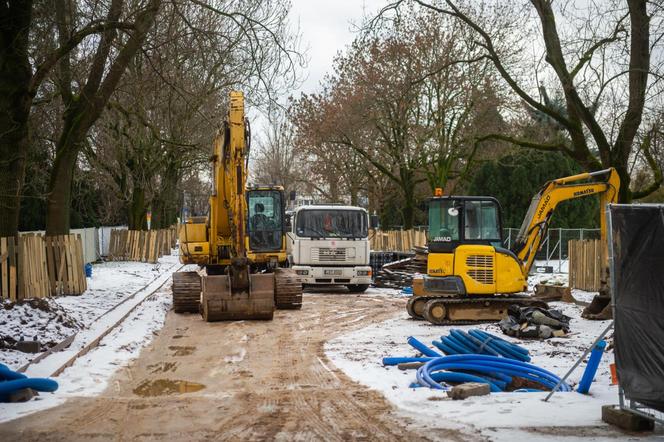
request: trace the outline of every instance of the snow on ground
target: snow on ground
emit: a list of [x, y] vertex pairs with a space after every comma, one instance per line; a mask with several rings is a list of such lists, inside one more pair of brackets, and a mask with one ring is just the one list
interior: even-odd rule
[[[423, 388], [415, 389], [409, 388], [410, 383], [415, 381], [415, 371], [382, 366], [382, 358], [388, 356], [416, 356], [417, 352], [405, 342], [410, 335], [431, 346], [431, 341], [449, 333], [450, 328], [464, 329], [479, 328], [525, 347], [530, 351], [533, 363], [562, 377], [606, 327], [610, 321], [588, 321], [580, 318], [582, 306], [559, 302], [549, 304], [572, 318], [570, 325], [571, 331], [567, 337], [544, 340], [520, 340], [503, 335], [496, 323], [471, 326], [434, 326], [424, 321], [411, 320], [405, 311], [396, 318], [342, 336], [328, 342], [325, 347], [326, 355], [353, 380], [379, 391], [396, 406], [398, 412], [415, 420], [416, 424], [429, 428], [448, 428], [480, 433], [492, 440], [508, 440], [557, 439], [574, 440], [578, 437], [586, 440], [625, 439], [625, 434], [616, 431], [601, 421], [601, 405], [618, 403], [617, 387], [611, 385], [609, 364], [614, 362], [613, 351], [608, 351], [604, 356], [588, 396], [575, 393], [556, 393], [549, 402], [543, 402], [546, 393], [500, 393], [458, 401], [448, 399], [446, 393]], [[576, 386], [582, 375], [586, 364], [582, 364], [570, 377], [568, 382]], [[384, 295], [391, 295], [383, 289]], [[661, 428], [657, 434], [662, 437]]]
[[107, 311], [125, 300], [138, 290], [164, 273], [172, 271], [173, 266], [178, 264], [178, 255], [166, 255], [156, 264], [133, 262], [109, 262], [93, 265], [92, 278], [87, 278], [88, 289], [81, 296], [65, 296], [33, 300], [15, 304], [8, 302], [0, 303], [0, 362], [15, 370], [37, 356], [36, 354], [24, 353], [12, 349], [14, 342], [22, 338], [26, 340], [38, 340], [42, 352], [81, 330], [87, 328]]
[[[171, 307], [170, 283], [167, 283], [157, 292], [140, 305], [122, 324], [102, 340], [100, 345], [79, 359], [55, 379], [59, 384], [59, 389], [54, 393], [42, 393], [36, 398], [26, 403], [0, 403], [0, 422], [9, 421], [39, 411], [59, 405], [69, 398], [76, 397], [97, 395], [105, 389], [110, 378], [120, 367], [125, 366], [132, 360], [137, 358], [142, 348], [147, 345], [163, 326], [166, 314]], [[113, 287], [109, 286], [109, 292]]]

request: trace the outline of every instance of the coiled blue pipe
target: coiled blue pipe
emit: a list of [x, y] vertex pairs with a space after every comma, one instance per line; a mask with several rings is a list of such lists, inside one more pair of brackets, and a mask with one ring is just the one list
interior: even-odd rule
[[484, 383], [489, 385], [492, 392], [500, 392], [504, 390], [504, 385], [501, 389], [498, 385], [493, 382], [491, 382], [481, 376], [477, 376], [465, 373], [454, 372], [444, 371], [439, 371], [441, 372], [432, 373], [431, 378], [436, 382], [453, 382], [457, 383], [472, 382]]
[[0, 402], [6, 401], [11, 393], [26, 388], [30, 388], [38, 391], [47, 392], [52, 392], [58, 390], [58, 383], [54, 380], [42, 378], [28, 378], [23, 374], [10, 370], [5, 364], [0, 364]]
[[[500, 375], [515, 376], [536, 382], [552, 390], [560, 379], [555, 375], [537, 366], [516, 360], [487, 355], [453, 355], [432, 359], [417, 370], [417, 382], [421, 385], [436, 389], [445, 389], [431, 377], [433, 373], [442, 370], [461, 370], [486, 373], [493, 377]], [[559, 391], [570, 391], [570, 386], [564, 383], [559, 387]]]

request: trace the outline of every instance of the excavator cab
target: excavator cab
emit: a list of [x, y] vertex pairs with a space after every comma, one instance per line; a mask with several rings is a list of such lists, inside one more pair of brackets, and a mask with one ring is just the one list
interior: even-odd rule
[[248, 243], [250, 252], [259, 253], [279, 252], [284, 250], [284, 192], [282, 187], [263, 187], [249, 188], [246, 193], [247, 197], [248, 217], [247, 223]]
[[428, 262], [427, 274], [423, 280], [423, 287], [414, 287], [417, 292], [423, 291], [449, 295], [485, 295], [504, 291], [511, 292], [524, 290], [525, 283], [518, 258], [509, 250], [503, 248], [501, 206], [495, 198], [483, 196], [443, 196], [429, 199]]
[[430, 252], [449, 253], [461, 244], [490, 245], [497, 247], [502, 247], [501, 208], [497, 200], [491, 197], [475, 197], [450, 196], [432, 198], [429, 202], [429, 225], [428, 240]]

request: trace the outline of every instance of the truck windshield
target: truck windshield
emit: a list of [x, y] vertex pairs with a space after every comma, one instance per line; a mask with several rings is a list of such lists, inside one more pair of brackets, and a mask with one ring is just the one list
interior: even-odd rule
[[296, 233], [298, 236], [322, 238], [366, 238], [368, 234], [368, 224], [366, 212], [358, 210], [322, 210], [303, 210], [298, 213], [296, 219]]

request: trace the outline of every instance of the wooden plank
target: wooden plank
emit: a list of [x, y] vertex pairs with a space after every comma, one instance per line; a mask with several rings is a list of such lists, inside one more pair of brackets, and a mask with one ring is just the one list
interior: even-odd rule
[[14, 248], [15, 248], [17, 255], [16, 265], [15, 267], [17, 287], [17, 291], [15, 294], [14, 301], [23, 299], [24, 295], [25, 287], [23, 275], [23, 262], [22, 264], [23, 256], [22, 249], [23, 237], [19, 236]]
[[0, 294], [3, 300], [9, 299], [9, 255], [7, 243], [7, 238], [2, 237], [4, 238], [0, 238], [0, 254], [2, 257], [0, 267], [0, 278], [1, 276], [0, 284], [1, 292]]
[[58, 272], [57, 270], [58, 290], [58, 295], [64, 295], [66, 288], [66, 256], [64, 248], [64, 241], [62, 236], [57, 236], [53, 239], [57, 242], [57, 263], [56, 261]]
[[77, 239], [75, 235], [69, 235], [69, 251], [71, 258], [72, 280], [72, 295], [80, 294], [79, 290], [80, 288], [80, 277], [79, 260], [77, 254], [77, 249], [76, 242]]
[[66, 294], [71, 294], [75, 292], [74, 285], [74, 278], [73, 259], [71, 251], [70, 240], [70, 235], [63, 235], [64, 252], [66, 261], [66, 270], [65, 274], [66, 282], [65, 286], [66, 288]]
[[84, 261], [83, 250], [83, 246], [82, 239], [80, 235], [75, 235], [77, 236], [75, 244], [76, 244], [76, 251], [78, 268], [79, 282], [78, 290], [77, 294], [82, 294], [87, 288], [87, 280], [85, 276], [85, 271], [84, 267], [86, 263]]

